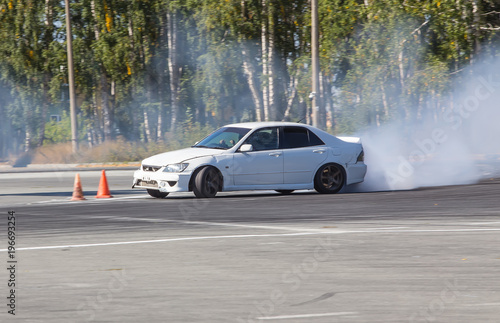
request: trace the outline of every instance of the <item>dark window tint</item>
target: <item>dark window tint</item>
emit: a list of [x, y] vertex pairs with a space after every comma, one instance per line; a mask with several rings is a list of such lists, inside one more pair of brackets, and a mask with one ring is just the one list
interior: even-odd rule
[[324, 142], [317, 136], [312, 132], [310, 131], [308, 131], [309, 135], [309, 145], [311, 146], [324, 145]]
[[295, 148], [321, 145], [325, 144], [314, 134], [307, 129], [302, 127], [284, 127], [284, 144], [283, 148]]

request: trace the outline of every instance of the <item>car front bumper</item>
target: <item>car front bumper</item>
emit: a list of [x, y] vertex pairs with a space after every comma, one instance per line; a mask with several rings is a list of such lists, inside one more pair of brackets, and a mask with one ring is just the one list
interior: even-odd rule
[[156, 171], [145, 171], [140, 169], [134, 172], [134, 176], [132, 188], [154, 189], [159, 191], [168, 193], [173, 192], [185, 192], [189, 191], [189, 181], [191, 176], [191, 172], [187, 173], [167, 173], [160, 170]]

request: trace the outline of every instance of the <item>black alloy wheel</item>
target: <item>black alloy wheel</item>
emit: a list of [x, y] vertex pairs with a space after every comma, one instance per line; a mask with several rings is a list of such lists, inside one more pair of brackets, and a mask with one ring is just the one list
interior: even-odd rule
[[345, 178], [346, 178], [344, 169], [338, 164], [330, 163], [322, 166], [317, 172], [315, 176], [314, 184], [315, 190], [320, 193], [329, 194], [333, 194], [339, 192], [343, 187], [345, 183]]
[[222, 176], [216, 168], [211, 166], [207, 166], [197, 173], [195, 179], [193, 187], [193, 191], [196, 197], [201, 198], [212, 198], [216, 196], [217, 192], [221, 189], [222, 185]]

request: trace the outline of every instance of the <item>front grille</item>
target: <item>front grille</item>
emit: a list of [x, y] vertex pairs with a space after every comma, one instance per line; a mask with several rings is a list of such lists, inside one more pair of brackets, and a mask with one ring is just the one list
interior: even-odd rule
[[143, 171], [150, 172], [155, 172], [159, 170], [160, 168], [161, 170], [161, 166], [155, 166], [147, 165], [143, 165], [142, 167]]
[[153, 180], [146, 181], [142, 180], [138, 180], [137, 182], [137, 186], [144, 187], [158, 188], [158, 186], [157, 181]]

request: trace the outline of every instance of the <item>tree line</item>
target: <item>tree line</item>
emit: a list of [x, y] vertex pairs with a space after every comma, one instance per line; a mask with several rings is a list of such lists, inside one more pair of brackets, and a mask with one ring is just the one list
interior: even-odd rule
[[[311, 60], [310, 56], [311, 14], [310, 2], [305, 0], [82, 0], [70, 1], [80, 142], [92, 146], [120, 137], [131, 141], [160, 142], [189, 123], [216, 127], [230, 122], [280, 120], [311, 122]], [[349, 133], [366, 126], [378, 126], [390, 120], [416, 120], [436, 116], [454, 100], [448, 89], [464, 80], [464, 69], [477, 61], [480, 56], [497, 56], [498, 31], [500, 27], [500, 5], [492, 0], [319, 0], [320, 56], [320, 127], [336, 132]], [[0, 158], [44, 145], [70, 141], [68, 87], [64, 2], [53, 0], [0, 0]]]

